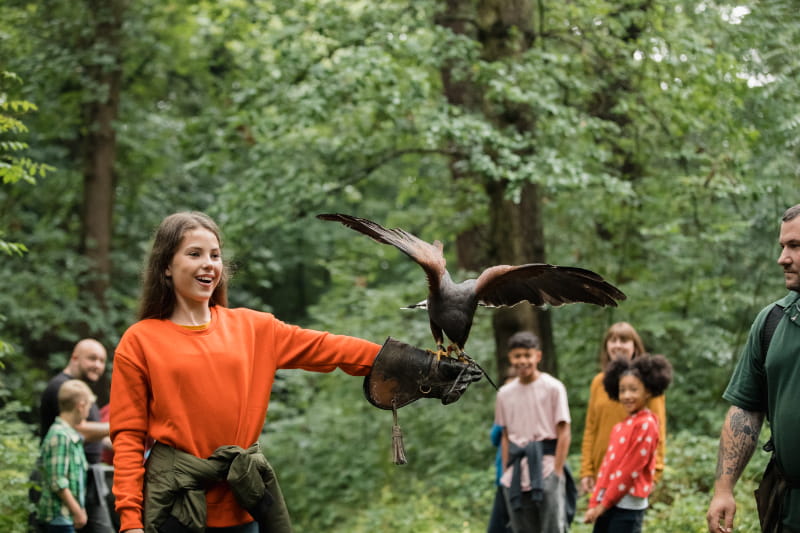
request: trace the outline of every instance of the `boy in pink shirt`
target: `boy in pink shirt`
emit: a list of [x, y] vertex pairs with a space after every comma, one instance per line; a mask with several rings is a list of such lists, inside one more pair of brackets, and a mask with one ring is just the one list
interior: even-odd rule
[[518, 332], [508, 340], [509, 359], [517, 374], [515, 379], [501, 387], [497, 395], [495, 415], [495, 423], [504, 428], [501, 442], [502, 460], [505, 469], [500, 481], [511, 519], [513, 533], [560, 533], [565, 530], [565, 463], [570, 443], [570, 416], [565, 386], [554, 377], [537, 369], [542, 355], [537, 337], [529, 332]]

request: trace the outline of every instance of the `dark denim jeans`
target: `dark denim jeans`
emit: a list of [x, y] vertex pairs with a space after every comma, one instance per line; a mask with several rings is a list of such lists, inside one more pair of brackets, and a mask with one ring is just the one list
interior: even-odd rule
[[644, 514], [645, 510], [635, 510], [623, 509], [616, 507], [612, 507], [597, 519], [594, 526], [593, 533], [641, 533]]
[[510, 518], [506, 506], [505, 498], [502, 491], [502, 487], [498, 486], [496, 490], [495, 497], [488, 527], [487, 533], [512, 533], [510, 525]]

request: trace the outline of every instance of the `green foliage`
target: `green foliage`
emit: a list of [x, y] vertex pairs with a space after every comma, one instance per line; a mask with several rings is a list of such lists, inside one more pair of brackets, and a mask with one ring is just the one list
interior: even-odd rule
[[[0, 340], [0, 370], [2, 374], [0, 381], [0, 485], [4, 488], [0, 497], [0, 530], [12, 533], [26, 533], [28, 529], [28, 517], [33, 505], [28, 501], [29, 478], [38, 453], [36, 440], [30, 426], [20, 421], [30, 410], [14, 398], [14, 391], [18, 390], [21, 374], [11, 373], [17, 369], [12, 365], [20, 360], [15, 348], [8, 340], [8, 331], [3, 327], [3, 336]], [[4, 188], [0, 190], [0, 205], [5, 204], [8, 189], [21, 181], [31, 185], [36, 183], [36, 177], [42, 177], [53, 168], [48, 165], [36, 163], [20, 154], [28, 150], [28, 144], [18, 139], [28, 131], [20, 116], [38, 108], [31, 102], [11, 98], [13, 84], [19, 85], [23, 82], [16, 74], [4, 70], [0, 72], [0, 176]], [[3, 238], [9, 220], [4, 212], [0, 217], [0, 251], [9, 256], [21, 256], [29, 250], [24, 244], [17, 242], [7, 242]], [[8, 319], [5, 315], [0, 314], [0, 325]]]
[[[22, 81], [15, 73], [0, 69], [0, 180], [4, 186], [13, 185], [20, 181], [35, 185], [37, 176], [44, 177], [47, 172], [54, 170], [51, 166], [35, 162], [31, 159], [22, 155], [28, 148], [28, 144], [22, 140], [22, 136], [29, 131], [20, 117], [26, 113], [38, 110], [33, 103], [27, 101], [13, 98], [15, 86], [21, 85]], [[0, 252], [11, 256], [15, 255], [20, 256], [27, 252], [26, 246], [19, 242], [9, 242], [3, 239], [8, 221], [0, 217]], [[4, 195], [0, 190], [0, 204]]]
[[0, 390], [0, 466], [0, 484], [4, 488], [0, 493], [0, 530], [12, 533], [27, 533], [28, 516], [32, 509], [32, 504], [28, 501], [29, 477], [34, 467], [38, 453], [37, 439], [32, 435], [31, 428], [19, 421], [19, 415], [28, 410], [16, 402], [6, 403], [8, 392], [3, 386]]
[[39, 110], [33, 103], [23, 100], [10, 100], [8, 92], [10, 82], [22, 83], [22, 80], [12, 73], [5, 71], [0, 71], [0, 176], [3, 184], [13, 184], [22, 180], [32, 184], [36, 182], [36, 177], [44, 177], [47, 172], [54, 170], [51, 166], [35, 162], [29, 158], [19, 155], [30, 147], [27, 143], [16, 138], [28, 132], [27, 126], [17, 117], [29, 112]]

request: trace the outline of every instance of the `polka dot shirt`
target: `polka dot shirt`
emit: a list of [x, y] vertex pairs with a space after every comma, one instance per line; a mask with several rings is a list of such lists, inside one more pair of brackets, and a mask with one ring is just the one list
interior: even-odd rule
[[652, 490], [655, 471], [655, 457], [659, 439], [657, 419], [650, 410], [645, 408], [616, 424], [612, 430], [608, 448], [598, 474], [597, 481], [589, 506], [593, 507], [601, 503], [607, 508], [613, 507], [620, 499], [626, 495], [642, 498], [646, 498]]

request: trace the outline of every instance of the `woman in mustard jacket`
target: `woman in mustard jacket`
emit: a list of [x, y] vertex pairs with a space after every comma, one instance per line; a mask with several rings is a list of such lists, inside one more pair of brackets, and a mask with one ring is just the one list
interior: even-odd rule
[[[626, 322], [619, 322], [609, 326], [602, 343], [600, 353], [600, 363], [603, 370], [593, 378], [590, 387], [590, 395], [586, 415], [585, 427], [583, 436], [580, 475], [582, 492], [589, 493], [593, 491], [597, 475], [608, 445], [610, 433], [615, 424], [623, 420], [627, 415], [620, 403], [610, 399], [602, 384], [605, 369], [611, 360], [619, 358], [633, 359], [637, 357], [647, 356], [641, 338], [632, 325]], [[656, 416], [659, 422], [660, 439], [656, 455], [656, 482], [660, 479], [664, 465], [666, 433], [666, 408], [665, 395], [649, 399], [647, 406]]]

